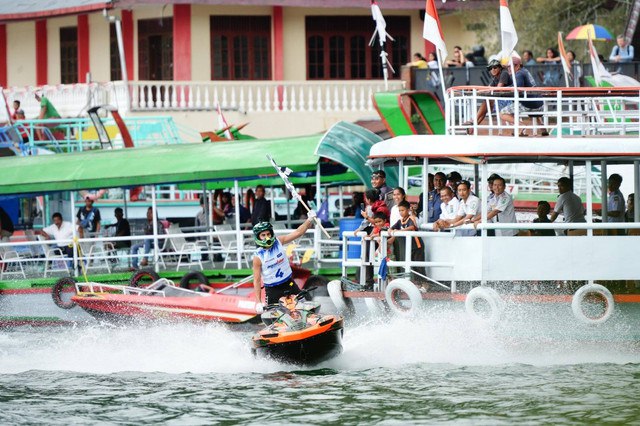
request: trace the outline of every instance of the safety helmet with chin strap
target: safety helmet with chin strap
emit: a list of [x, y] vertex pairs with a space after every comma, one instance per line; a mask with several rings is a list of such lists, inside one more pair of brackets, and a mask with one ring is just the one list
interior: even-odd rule
[[[265, 248], [270, 248], [275, 242], [276, 237], [274, 233], [272, 224], [269, 222], [260, 222], [253, 227], [254, 240], [256, 244], [260, 247]], [[270, 231], [271, 236], [264, 240], [260, 240], [260, 234], [265, 231]]]

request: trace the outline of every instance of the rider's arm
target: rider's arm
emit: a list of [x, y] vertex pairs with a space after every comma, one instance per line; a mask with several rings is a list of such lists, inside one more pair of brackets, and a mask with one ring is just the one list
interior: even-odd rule
[[294, 231], [286, 235], [277, 237], [282, 244], [287, 244], [303, 236], [310, 226], [314, 218], [308, 218]]
[[261, 273], [261, 268], [262, 264], [259, 257], [255, 256], [253, 259], [253, 281], [255, 298], [258, 303], [262, 303], [261, 296], [261, 280], [262, 282]]

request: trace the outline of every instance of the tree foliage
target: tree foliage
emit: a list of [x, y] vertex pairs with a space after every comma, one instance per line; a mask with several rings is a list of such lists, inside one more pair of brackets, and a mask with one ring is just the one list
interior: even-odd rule
[[[565, 37], [575, 27], [589, 23], [601, 25], [608, 29], [615, 39], [609, 42], [598, 41], [595, 45], [598, 52], [607, 56], [615, 42], [616, 35], [624, 31], [630, 8], [630, 2], [623, 0], [612, 1], [608, 0], [510, 0], [509, 7], [519, 39], [516, 49], [520, 54], [523, 50], [532, 50], [534, 57], [543, 56], [548, 47], [557, 48], [557, 34], [560, 30]], [[468, 13], [462, 12], [462, 20], [466, 27], [475, 32], [478, 42], [484, 45], [488, 54], [500, 52], [500, 29], [498, 1], [495, 8]], [[586, 40], [565, 41], [566, 48], [575, 50], [579, 59], [584, 59], [586, 55]]]

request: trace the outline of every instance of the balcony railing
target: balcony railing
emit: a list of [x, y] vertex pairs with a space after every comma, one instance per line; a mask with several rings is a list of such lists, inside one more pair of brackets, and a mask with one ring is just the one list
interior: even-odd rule
[[[114, 105], [121, 111], [213, 111], [219, 106], [223, 110], [233, 110], [243, 112], [318, 112], [335, 111], [370, 112], [374, 111], [371, 96], [374, 92], [384, 90], [383, 80], [340, 81], [207, 81], [203, 82], [181, 81], [130, 81], [128, 91], [123, 82], [96, 83], [34, 87], [14, 87], [3, 90], [9, 105], [14, 100], [21, 100], [21, 106], [28, 118], [37, 117], [40, 107], [33, 94], [41, 92], [53, 103], [62, 117], [78, 117], [89, 106], [104, 104]], [[389, 83], [389, 90], [399, 90], [403, 88], [404, 82], [392, 79]], [[7, 116], [3, 110], [0, 114], [0, 121]]]

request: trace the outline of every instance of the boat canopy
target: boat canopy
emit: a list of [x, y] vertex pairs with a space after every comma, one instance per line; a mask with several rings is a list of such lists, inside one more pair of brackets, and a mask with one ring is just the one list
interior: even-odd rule
[[516, 158], [520, 162], [547, 162], [559, 159], [576, 160], [601, 160], [605, 159], [609, 162], [627, 163], [631, 161], [640, 159], [640, 139], [636, 137], [628, 138], [617, 137], [607, 138], [586, 138], [580, 137], [572, 138], [566, 137], [561, 139], [552, 137], [530, 140], [520, 137], [494, 136], [438, 135], [426, 136], [402, 136], [386, 140], [373, 146], [369, 156], [371, 164], [389, 159], [406, 160], [427, 158], [436, 163], [449, 163], [454, 162], [479, 163], [484, 160], [495, 162], [513, 162]]
[[289, 167], [296, 172], [315, 171], [319, 160], [314, 151], [322, 135], [216, 143], [182, 144], [111, 150], [99, 150], [44, 156], [39, 156], [0, 158], [1, 179], [0, 184], [0, 195], [19, 194], [38, 194], [65, 191], [173, 183], [202, 182], [226, 179], [255, 177], [276, 174], [265, 154], [270, 154], [280, 165]]

